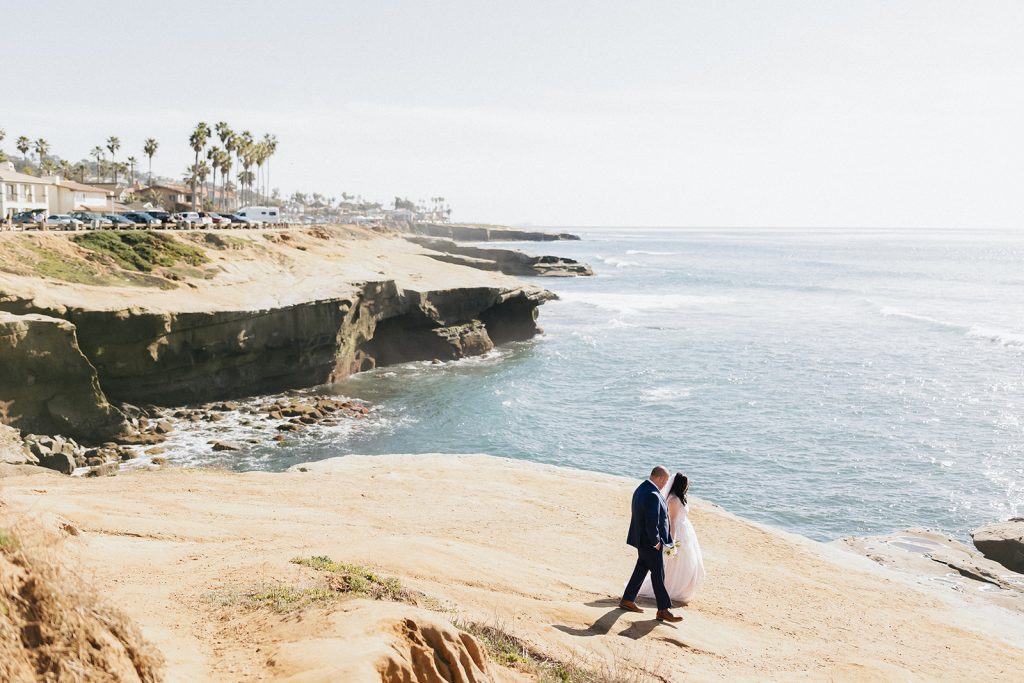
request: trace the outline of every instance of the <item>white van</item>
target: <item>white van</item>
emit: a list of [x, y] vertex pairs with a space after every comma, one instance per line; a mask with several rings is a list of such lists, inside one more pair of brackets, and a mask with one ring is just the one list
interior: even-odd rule
[[269, 207], [253, 206], [251, 207], [245, 207], [235, 212], [235, 215], [242, 217], [253, 223], [270, 223], [275, 224], [281, 222], [279, 207]]

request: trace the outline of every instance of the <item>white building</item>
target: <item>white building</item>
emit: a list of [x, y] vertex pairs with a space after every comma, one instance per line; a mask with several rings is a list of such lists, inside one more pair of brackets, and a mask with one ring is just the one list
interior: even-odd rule
[[113, 193], [108, 189], [92, 186], [61, 178], [60, 176], [54, 176], [47, 178], [51, 183], [49, 193], [50, 198], [49, 209], [50, 213], [69, 213], [75, 211], [86, 211], [98, 213], [105, 213], [111, 211], [113, 206]]
[[39, 211], [45, 213], [49, 212], [51, 197], [55, 199], [56, 189], [52, 184], [52, 179], [36, 177], [14, 171], [13, 163], [8, 162], [0, 163], [0, 219], [5, 219], [11, 214], [24, 211]]

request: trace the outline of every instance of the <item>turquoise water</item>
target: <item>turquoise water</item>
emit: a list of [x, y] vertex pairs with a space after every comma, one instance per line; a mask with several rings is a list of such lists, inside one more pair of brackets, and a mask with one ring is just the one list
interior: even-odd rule
[[310, 433], [289, 449], [262, 448], [232, 465], [238, 468], [282, 469], [296, 462], [348, 453], [481, 452], [641, 478], [657, 462], [689, 474], [693, 493], [738, 514], [822, 540], [924, 525], [964, 537], [971, 527], [1024, 510], [1024, 232], [821, 230], [631, 230], [583, 229], [584, 242], [513, 245], [524, 250], [570, 256], [593, 264], [598, 277], [542, 281], [562, 298], [543, 307], [540, 321], [547, 334], [535, 341], [506, 347], [488, 357], [441, 365], [413, 364], [358, 375], [332, 390], [372, 401], [378, 408], [364, 425], [343, 431]]

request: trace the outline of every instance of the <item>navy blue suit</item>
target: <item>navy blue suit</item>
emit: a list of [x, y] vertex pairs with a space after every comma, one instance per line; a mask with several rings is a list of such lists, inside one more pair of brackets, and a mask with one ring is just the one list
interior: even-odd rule
[[641, 483], [634, 492], [632, 499], [632, 511], [627, 543], [637, 549], [638, 559], [623, 596], [623, 600], [634, 602], [646, 575], [650, 572], [658, 609], [662, 610], [671, 608], [671, 601], [664, 584], [665, 573], [662, 549], [657, 545], [670, 546], [673, 542], [669, 527], [668, 511], [664, 500], [655, 484], [648, 479]]

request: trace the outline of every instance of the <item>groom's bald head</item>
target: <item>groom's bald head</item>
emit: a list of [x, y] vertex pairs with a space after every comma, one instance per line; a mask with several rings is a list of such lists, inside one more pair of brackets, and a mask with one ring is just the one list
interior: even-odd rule
[[663, 488], [668, 482], [670, 475], [669, 471], [664, 467], [659, 465], [652, 469], [649, 479], [659, 488]]

